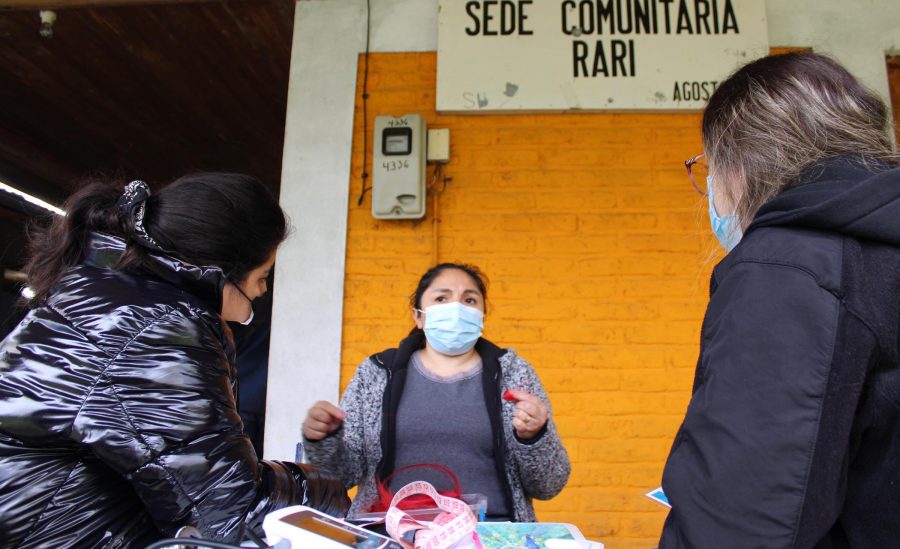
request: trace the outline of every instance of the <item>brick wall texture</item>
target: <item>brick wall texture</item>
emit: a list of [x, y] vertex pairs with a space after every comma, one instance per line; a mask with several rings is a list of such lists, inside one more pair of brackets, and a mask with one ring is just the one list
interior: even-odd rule
[[[407, 298], [422, 273], [439, 260], [476, 263], [490, 278], [486, 336], [500, 345], [514, 348], [535, 366], [551, 397], [553, 412], [574, 465], [570, 483], [556, 499], [536, 504], [540, 521], [573, 522], [587, 535], [613, 549], [654, 548], [667, 511], [642, 495], [658, 485], [666, 456], [689, 399], [710, 272], [717, 256], [706, 213], [706, 201], [692, 189], [681, 162], [700, 151], [700, 113], [579, 113], [492, 115], [440, 115], [435, 112], [436, 57], [434, 53], [370, 54], [368, 81], [368, 135], [363, 134], [362, 89], [364, 58], [360, 57], [350, 192], [341, 373], [343, 390], [359, 362], [372, 353], [397, 344], [412, 326]], [[370, 167], [374, 115], [421, 113], [431, 128], [450, 128], [451, 158], [444, 171], [451, 180], [428, 199], [428, 215], [421, 221], [379, 221], [372, 218], [369, 196], [357, 207], [364, 161]], [[363, 160], [363, 138], [368, 139], [368, 157]]]

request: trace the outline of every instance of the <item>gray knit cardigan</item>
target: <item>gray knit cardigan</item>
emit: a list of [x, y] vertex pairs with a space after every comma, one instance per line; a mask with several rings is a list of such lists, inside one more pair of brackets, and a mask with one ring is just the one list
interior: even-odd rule
[[[375, 482], [375, 470], [382, 456], [381, 442], [382, 402], [388, 378], [386, 370], [367, 358], [359, 366], [340, 402], [340, 406], [347, 414], [341, 428], [321, 441], [304, 441], [305, 460], [340, 477], [347, 489], [358, 485], [359, 489], [347, 516], [352, 518], [366, 511], [378, 498]], [[523, 443], [516, 437], [512, 425], [515, 403], [501, 400], [503, 425], [507, 454], [505, 458], [505, 470], [512, 497], [514, 520], [521, 522], [537, 521], [531, 498], [546, 500], [554, 497], [564, 488], [570, 473], [570, 462], [551, 415], [548, 419], [547, 428], [537, 440]], [[501, 373], [499, 392], [509, 388], [518, 388], [536, 395], [550, 408], [549, 399], [532, 366], [509, 348], [499, 359]]]

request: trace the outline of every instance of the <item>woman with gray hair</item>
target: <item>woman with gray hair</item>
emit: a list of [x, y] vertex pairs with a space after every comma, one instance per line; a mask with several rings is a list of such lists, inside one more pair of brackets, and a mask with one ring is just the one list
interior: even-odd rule
[[708, 194], [712, 229], [729, 253], [714, 269], [691, 402], [666, 463], [662, 484], [672, 506], [662, 534], [660, 548], [764, 547], [769, 548], [896, 547], [900, 538], [900, 304], [900, 159], [893, 146], [889, 113], [883, 102], [833, 60], [811, 52], [761, 58], [741, 68], [718, 88], [705, 109], [702, 128], [708, 176], [702, 186], [702, 154], [686, 162], [694, 186]]

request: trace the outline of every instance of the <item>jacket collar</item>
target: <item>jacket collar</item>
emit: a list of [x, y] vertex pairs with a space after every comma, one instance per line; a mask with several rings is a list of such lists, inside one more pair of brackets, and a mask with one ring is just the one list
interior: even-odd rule
[[[197, 266], [186, 263], [171, 256], [149, 251], [142, 270], [156, 278], [184, 290], [201, 300], [217, 313], [221, 312], [223, 290], [226, 278], [222, 270], [215, 266]], [[97, 267], [114, 269], [126, 248], [126, 242], [121, 238], [104, 233], [92, 232], [88, 237], [85, 247], [85, 264]]]
[[[397, 349], [376, 354], [371, 357], [375, 363], [394, 372], [400, 369], [406, 368], [413, 353], [425, 347], [426, 339], [422, 330], [414, 330], [405, 339], [401, 341]], [[500, 358], [508, 351], [483, 338], [479, 338], [474, 348], [482, 358], [483, 367], [491, 373], [500, 367]]]

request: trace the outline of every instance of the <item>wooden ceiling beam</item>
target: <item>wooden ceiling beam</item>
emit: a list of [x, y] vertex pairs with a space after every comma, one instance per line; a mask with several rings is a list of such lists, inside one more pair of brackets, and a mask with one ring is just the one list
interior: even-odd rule
[[[193, 1], [171, 2], [167, 4], [101, 8], [86, 7], [61, 10], [52, 39], [39, 36], [37, 9], [0, 11], [0, 123], [0, 176], [48, 201], [60, 202], [88, 178], [118, 179], [142, 178], [154, 185], [197, 170], [247, 172], [262, 179], [276, 194], [279, 189], [294, 0]], [[75, 1], [41, 0], [48, 3], [72, 5]], [[123, 5], [124, 0], [104, 1], [104, 5]], [[97, 5], [102, 0], [77, 1]], [[10, 0], [0, 0], [0, 7], [10, 4]]]
[[[64, 197], [77, 187], [78, 180], [82, 175], [82, 170], [59, 160], [43, 148], [18, 135], [9, 132], [6, 128], [0, 127], [0, 173], [13, 170], [21, 173], [22, 180], [16, 177], [6, 183], [15, 184], [24, 190], [34, 193], [50, 201], [59, 198], [60, 193]], [[50, 190], [40, 181], [47, 182], [54, 187], [63, 190], [54, 196], [47, 194]]]
[[0, 0], [0, 10], [35, 10], [79, 8], [111, 7], [157, 5], [168, 5], [206, 3], [221, 3], [225, 0]]

